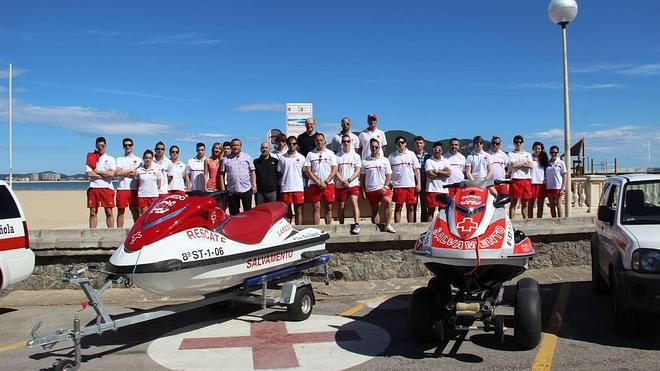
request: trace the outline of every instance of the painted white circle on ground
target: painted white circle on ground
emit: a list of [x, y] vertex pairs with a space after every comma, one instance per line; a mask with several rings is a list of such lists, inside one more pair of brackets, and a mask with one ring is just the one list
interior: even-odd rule
[[358, 365], [369, 360], [386, 349], [390, 342], [390, 336], [384, 329], [366, 322], [337, 316], [313, 315], [308, 319], [301, 322], [269, 321], [237, 319], [227, 319], [197, 324], [173, 331], [154, 341], [148, 346], [148, 354], [156, 363], [171, 369], [201, 370], [234, 369], [294, 369], [335, 370], [344, 369]]

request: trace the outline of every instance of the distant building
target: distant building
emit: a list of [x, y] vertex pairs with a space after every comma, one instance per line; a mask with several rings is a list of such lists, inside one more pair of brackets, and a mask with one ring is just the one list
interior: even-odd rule
[[31, 181], [37, 181], [41, 178], [40, 177], [38, 173], [32, 173], [28, 174], [28, 179]]
[[47, 173], [40, 173], [39, 176], [39, 180], [46, 181], [59, 181], [61, 176], [59, 173], [55, 173], [49, 172]]

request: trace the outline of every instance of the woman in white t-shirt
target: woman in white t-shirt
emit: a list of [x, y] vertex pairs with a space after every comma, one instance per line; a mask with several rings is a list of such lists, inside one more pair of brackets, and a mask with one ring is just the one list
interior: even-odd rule
[[537, 210], [536, 217], [542, 219], [544, 203], [546, 197], [545, 176], [545, 170], [548, 165], [548, 156], [544, 149], [544, 145], [540, 142], [534, 142], [532, 149], [531, 188], [532, 194], [532, 198], [528, 200], [527, 206], [528, 208], [528, 217], [533, 219], [533, 212], [535, 204]]
[[561, 199], [563, 194], [566, 180], [566, 167], [564, 162], [558, 158], [559, 147], [553, 145], [550, 149], [550, 157], [549, 164], [545, 171], [545, 181], [547, 197], [549, 198], [551, 217], [562, 217]]
[[136, 181], [138, 189], [138, 205], [140, 209], [140, 214], [143, 214], [149, 207], [152, 203], [158, 199], [160, 186], [162, 177], [162, 174], [157, 165], [153, 160], [153, 152], [147, 149], [143, 155], [143, 165], [136, 169]]
[[[185, 195], [185, 183], [184, 179], [185, 175], [186, 164], [180, 161], [179, 156], [180, 150], [177, 145], [172, 145], [169, 150], [170, 154], [170, 158], [172, 165], [168, 171], [167, 177], [168, 185], [168, 190], [169, 194]], [[165, 179], [161, 180], [164, 181]]]

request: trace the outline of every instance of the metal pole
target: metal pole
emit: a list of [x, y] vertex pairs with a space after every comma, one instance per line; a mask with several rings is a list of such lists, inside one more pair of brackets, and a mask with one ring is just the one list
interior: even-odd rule
[[8, 95], [9, 103], [8, 101], [9, 107], [9, 116], [8, 114], [9, 122], [9, 167], [9, 188], [12, 188], [13, 178], [13, 158], [12, 135], [13, 108], [12, 105], [13, 101], [12, 96], [12, 64], [9, 64], [9, 80], [8, 78], [9, 84], [8, 91], [9, 91]]
[[571, 189], [572, 177], [572, 159], [570, 151], [570, 124], [569, 101], [568, 74], [567, 49], [567, 34], [566, 27], [567, 23], [560, 24], [562, 30], [563, 52], [563, 77], [564, 99], [564, 150], [566, 162], [566, 172], [567, 170], [565, 189], [565, 217], [571, 217], [571, 207], [572, 193]]

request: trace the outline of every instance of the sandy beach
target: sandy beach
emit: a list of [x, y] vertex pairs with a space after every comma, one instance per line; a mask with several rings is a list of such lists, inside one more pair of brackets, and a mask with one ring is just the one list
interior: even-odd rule
[[[86, 206], [86, 190], [59, 190], [55, 191], [37, 190], [24, 190], [15, 192], [21, 203], [30, 230], [43, 229], [71, 229], [88, 228], [88, 218], [89, 212]], [[105, 213], [100, 209], [98, 228], [106, 228], [105, 223]], [[132, 223], [129, 210], [124, 227], [130, 227]], [[116, 207], [113, 211], [116, 219]]]

